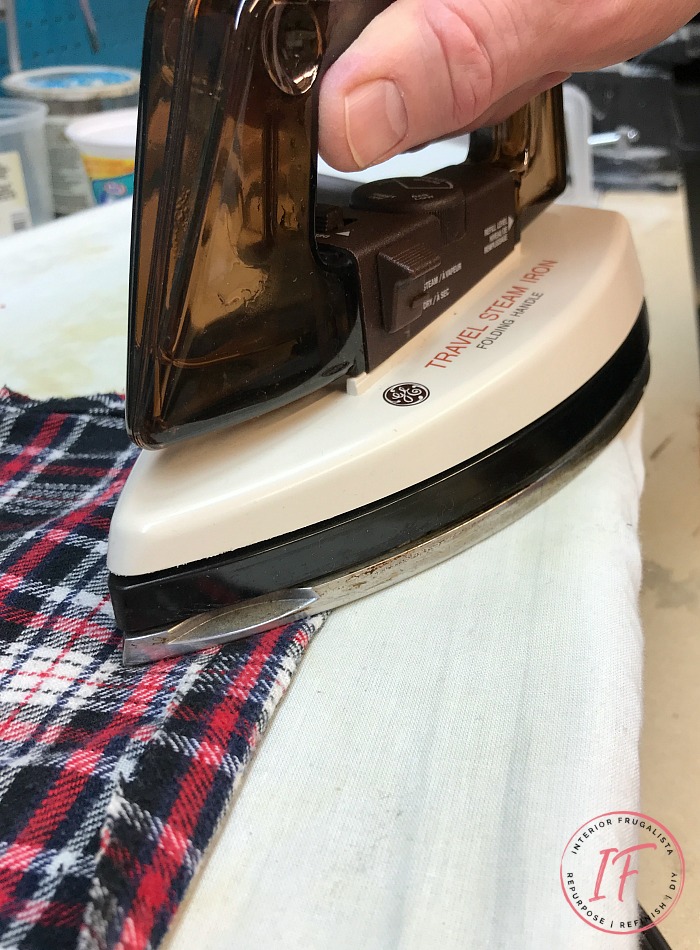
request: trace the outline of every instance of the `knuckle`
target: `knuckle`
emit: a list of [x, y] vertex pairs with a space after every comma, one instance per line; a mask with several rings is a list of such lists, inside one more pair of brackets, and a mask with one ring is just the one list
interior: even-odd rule
[[468, 126], [477, 117], [486, 111], [495, 97], [500, 64], [497, 60], [498, 56], [494, 49], [493, 36], [498, 36], [500, 31], [496, 26], [493, 8], [501, 4], [468, 3], [463, 0], [425, 0], [422, 10], [426, 29], [430, 38], [440, 46], [443, 68], [447, 75], [451, 100], [452, 120], [456, 129]]

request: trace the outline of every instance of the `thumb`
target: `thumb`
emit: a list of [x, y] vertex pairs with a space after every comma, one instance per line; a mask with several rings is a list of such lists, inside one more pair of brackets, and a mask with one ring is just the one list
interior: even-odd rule
[[328, 71], [321, 89], [320, 110], [321, 152], [333, 166], [349, 171], [372, 164], [427, 141], [502, 119], [534, 94], [563, 79], [569, 72], [593, 69], [629, 58], [663, 39], [698, 12], [697, 0], [556, 0], [397, 0], [375, 18], [352, 46]]
[[526, 20], [514, 24], [511, 0], [397, 0], [370, 23], [361, 36], [327, 73], [322, 86], [320, 104], [321, 150], [327, 161], [346, 172], [384, 160], [401, 151], [454, 132], [476, 126], [477, 120], [500, 100], [519, 89], [529, 92], [547, 71], [537, 56], [524, 57], [522, 51], [540, 48]]

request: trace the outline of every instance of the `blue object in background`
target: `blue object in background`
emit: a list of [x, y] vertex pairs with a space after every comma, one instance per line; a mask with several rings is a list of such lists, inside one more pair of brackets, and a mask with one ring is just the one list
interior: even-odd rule
[[[92, 52], [86, 26], [77, 0], [16, 0], [18, 24], [23, 70], [53, 66], [105, 64], [135, 68], [140, 67], [144, 23], [148, 0], [91, 0], [91, 6], [97, 25], [101, 46], [100, 52], [96, 54]], [[5, 28], [0, 23], [0, 79], [8, 73]]]

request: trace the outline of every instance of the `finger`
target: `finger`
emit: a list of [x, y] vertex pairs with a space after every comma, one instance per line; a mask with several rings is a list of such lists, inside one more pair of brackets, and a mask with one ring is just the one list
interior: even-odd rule
[[522, 104], [539, 82], [553, 74], [597, 68], [633, 56], [673, 31], [697, 12], [698, 0], [538, 0], [398, 0], [371, 22], [362, 35], [327, 73], [320, 93], [321, 153], [335, 167], [350, 171], [375, 163], [414, 146], [489, 121], [497, 121]]
[[572, 75], [564, 72], [555, 72], [532, 82], [527, 83], [503, 97], [475, 120], [470, 126], [457, 130], [436, 140], [429, 140], [414, 148], [417, 152], [433, 141], [446, 141], [456, 136], [471, 132], [476, 129], [494, 125], [503, 121], [514, 114], [518, 110], [538, 94], [564, 82]]
[[321, 92], [320, 111], [322, 153], [330, 163], [344, 170], [354, 170], [385, 159], [408, 148], [469, 126], [493, 104], [514, 89], [540, 77], [548, 69], [538, 68], [537, 56], [531, 56], [523, 69], [520, 48], [535, 45], [524, 19], [515, 25], [509, 9], [512, 0], [397, 0], [374, 20], [355, 43], [327, 73]]

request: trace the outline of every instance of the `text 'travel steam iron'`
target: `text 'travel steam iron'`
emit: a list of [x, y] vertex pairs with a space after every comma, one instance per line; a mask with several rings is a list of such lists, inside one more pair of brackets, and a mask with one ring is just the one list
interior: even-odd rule
[[552, 206], [539, 216], [566, 185], [561, 89], [541, 95], [501, 126], [473, 134], [467, 161], [421, 178], [398, 178], [359, 186], [347, 197], [317, 195], [317, 91], [323, 71], [388, 2], [379, 0], [150, 0], [142, 83], [133, 246], [127, 406], [128, 429], [143, 451], [127, 483], [112, 521], [108, 559], [115, 615], [125, 634], [124, 662], [133, 665], [237, 639], [358, 599], [445, 559], [507, 523], [559, 485], [620, 429], [638, 403], [648, 377], [648, 334], [640, 273], [627, 228], [620, 216], [594, 210]]

